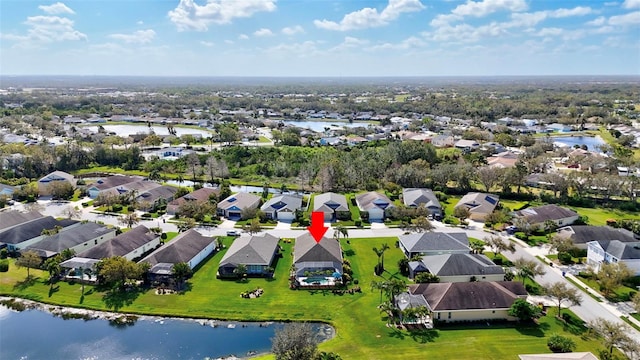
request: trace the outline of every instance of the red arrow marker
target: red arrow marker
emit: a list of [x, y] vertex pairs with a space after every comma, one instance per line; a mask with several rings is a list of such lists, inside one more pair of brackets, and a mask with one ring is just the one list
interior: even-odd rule
[[311, 226], [307, 227], [308, 230], [311, 234], [317, 243], [319, 243], [326, 232], [329, 228], [324, 226], [324, 212], [312, 212], [311, 221]]

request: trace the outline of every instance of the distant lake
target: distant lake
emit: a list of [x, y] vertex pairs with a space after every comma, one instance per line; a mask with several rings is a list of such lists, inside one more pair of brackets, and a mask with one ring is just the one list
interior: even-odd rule
[[[166, 126], [155, 126], [149, 127], [146, 125], [103, 125], [103, 127], [108, 133], [112, 132], [119, 136], [126, 137], [130, 135], [134, 135], [140, 133], [150, 133], [150, 129], [154, 131], [156, 135], [170, 135]], [[174, 127], [177, 136], [181, 136], [187, 134], [200, 134], [204, 137], [207, 137], [211, 135], [208, 131], [199, 129], [192, 128]], [[86, 128], [96, 132], [98, 131], [98, 126], [86, 126]]]
[[[130, 326], [118, 326], [110, 325], [109, 321], [100, 319], [84, 321], [79, 319], [65, 320], [40, 310], [29, 310], [17, 313], [0, 305], [0, 359], [70, 359], [114, 360], [125, 359], [196, 359], [216, 358], [233, 354], [239, 357], [245, 357], [250, 352], [264, 353], [270, 351], [272, 338], [276, 330], [282, 327], [282, 323], [275, 323], [262, 327], [257, 323], [246, 323], [244, 328], [241, 323], [234, 323], [236, 328], [228, 328], [227, 323], [219, 322], [220, 326], [214, 328], [208, 324], [204, 326], [193, 320], [167, 319], [142, 319]], [[324, 340], [333, 334], [333, 329], [326, 325], [314, 325]]]
[[605, 142], [598, 136], [593, 137], [585, 136], [564, 136], [560, 137], [552, 137], [553, 142], [561, 143], [573, 148], [575, 144], [581, 146], [586, 145], [589, 151], [599, 151], [598, 146], [605, 144]]
[[356, 122], [350, 123], [346, 120], [340, 121], [339, 120], [329, 121], [324, 120], [322, 121], [285, 121], [281, 121], [285, 124], [290, 125], [305, 129], [309, 129], [316, 132], [323, 132], [327, 128], [340, 128], [345, 127], [349, 128], [362, 127], [367, 127], [371, 124], [367, 122]]

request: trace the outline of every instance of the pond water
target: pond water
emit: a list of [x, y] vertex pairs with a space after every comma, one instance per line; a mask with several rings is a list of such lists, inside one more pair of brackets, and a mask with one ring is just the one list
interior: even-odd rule
[[361, 127], [367, 127], [371, 124], [367, 122], [356, 122], [350, 123], [347, 121], [341, 121], [336, 120], [332, 121], [281, 121], [285, 124], [295, 126], [300, 128], [309, 129], [316, 132], [323, 132], [327, 128], [339, 128], [346, 127], [350, 128]]
[[[134, 135], [140, 133], [149, 133], [152, 129], [156, 135], [168, 135], [169, 133], [166, 126], [155, 126], [149, 127], [145, 125], [126, 125], [103, 125], [104, 129], [109, 133], [114, 132], [116, 135], [125, 137], [130, 135]], [[176, 135], [181, 136], [187, 134], [199, 134], [206, 138], [211, 135], [208, 131], [200, 129], [192, 128], [175, 127]], [[96, 132], [98, 131], [98, 126], [86, 126], [86, 128]]]
[[[243, 192], [262, 193], [264, 188], [259, 186], [243, 185], [231, 185], [230, 190], [235, 193], [239, 192]], [[180, 183], [176, 180], [167, 180], [166, 183], [171, 185], [187, 187], [192, 187], [194, 184], [194, 182], [189, 180], [184, 180]], [[268, 193], [278, 194], [282, 193], [280, 188], [268, 188]], [[205, 183], [204, 186], [207, 187], [218, 187], [216, 186], [212, 186], [211, 183]], [[285, 194], [295, 193], [295, 191], [285, 191]]]
[[578, 146], [586, 145], [589, 151], [599, 151], [599, 146], [605, 144], [601, 137], [597, 136], [593, 137], [585, 136], [564, 136], [560, 137], [553, 137], [552, 139], [554, 143], [560, 143], [572, 147], [575, 145], [580, 145]]
[[[271, 340], [275, 333], [284, 324], [277, 323], [261, 326], [257, 323], [233, 323], [217, 322], [218, 326], [214, 328], [210, 323], [203, 325], [193, 320], [169, 319], [140, 319], [133, 325], [116, 326], [105, 320], [99, 319], [86, 321], [81, 319], [65, 320], [40, 310], [31, 310], [16, 312], [0, 305], [0, 359], [90, 359], [94, 360], [143, 359], [199, 359], [216, 358], [231, 355], [244, 357], [249, 354], [270, 352]], [[326, 339], [332, 336], [333, 330], [330, 326], [317, 324], [313, 327], [318, 330], [320, 338]], [[227, 326], [233, 324], [233, 329]]]

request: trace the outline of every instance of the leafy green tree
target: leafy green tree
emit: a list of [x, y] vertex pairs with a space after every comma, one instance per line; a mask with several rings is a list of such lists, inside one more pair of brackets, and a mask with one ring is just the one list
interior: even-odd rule
[[242, 229], [252, 235], [262, 231], [262, 227], [260, 223], [260, 220], [256, 218], [250, 220], [249, 224], [245, 224]]
[[247, 273], [247, 266], [244, 264], [238, 264], [234, 270], [233, 271], [234, 274], [240, 278], [244, 277]]
[[633, 273], [625, 263], [621, 262], [615, 263], [604, 263], [600, 265], [599, 270], [596, 276], [600, 289], [605, 297], [609, 297], [615, 289], [621, 285], [623, 281], [627, 279], [633, 275]]
[[186, 262], [180, 262], [173, 265], [171, 271], [178, 285], [178, 290], [182, 289], [185, 280], [192, 276], [193, 272], [191, 268]]
[[469, 244], [469, 246], [474, 254], [482, 254], [484, 250], [485, 246], [485, 242], [481, 240], [477, 239], [470, 239]]
[[195, 227], [196, 223], [195, 219], [191, 218], [183, 218], [181, 222], [177, 223], [177, 225], [179, 232], [185, 232]]
[[52, 196], [53, 200], [67, 200], [73, 197], [75, 190], [73, 185], [66, 181], [55, 181], [48, 185], [48, 189]]
[[135, 212], [131, 212], [124, 215], [118, 219], [118, 223], [129, 228], [131, 228], [136, 224], [140, 222], [140, 218]]
[[427, 272], [419, 272], [415, 277], [414, 281], [417, 283], [436, 283], [440, 282], [440, 278], [437, 276], [431, 273]]
[[137, 280], [142, 278], [144, 271], [141, 265], [119, 256], [102, 259], [100, 262], [96, 264], [97, 273], [104, 284], [111, 286], [113, 288], [122, 288], [131, 280]]
[[54, 280], [56, 278], [61, 274], [62, 268], [61, 269], [60, 264], [62, 261], [60, 255], [55, 256], [47, 259], [44, 263], [44, 267], [49, 273], [49, 281], [51, 286], [53, 286]]
[[542, 315], [541, 309], [537, 307], [523, 299], [516, 299], [510, 308], [508, 314], [511, 316], [517, 317], [520, 321], [528, 322], [538, 318]]
[[597, 318], [597, 319], [589, 323], [589, 326], [594, 333], [600, 338], [608, 353], [605, 353], [611, 360], [613, 356], [613, 351], [615, 347], [621, 348], [621, 349], [638, 347], [633, 339], [629, 335], [631, 331], [626, 324], [619, 322], [614, 322], [601, 318]]
[[506, 243], [500, 236], [493, 236], [485, 237], [484, 240], [485, 244], [491, 248], [494, 253], [495, 258], [499, 252], [500, 253], [504, 251], [508, 251], [512, 253], [515, 252], [515, 248], [514, 244], [508, 241]]
[[552, 352], [557, 353], [566, 353], [571, 352], [575, 350], [576, 346], [575, 342], [571, 338], [557, 334], [552, 334], [547, 341], [547, 345]]
[[274, 353], [276, 360], [307, 360], [316, 358], [318, 340], [317, 335], [310, 324], [293, 322], [287, 324], [280, 329], [276, 330], [274, 337], [272, 339], [272, 352]]
[[528, 260], [521, 257], [515, 260], [513, 264], [516, 270], [517, 275], [522, 279], [523, 285], [527, 279], [533, 280], [534, 276], [544, 275], [546, 272], [543, 267], [542, 264], [535, 260]]
[[459, 206], [454, 208], [453, 216], [457, 218], [462, 222], [463, 222], [468, 218], [469, 218], [471, 214], [468, 208], [464, 206]]
[[575, 246], [572, 241], [569, 237], [564, 237], [554, 234], [549, 237], [550, 251], [556, 251], [559, 253], [568, 252], [574, 248]]
[[30, 268], [37, 268], [42, 263], [42, 259], [40, 257], [36, 252], [32, 250], [27, 250], [29, 251], [22, 252], [20, 256], [15, 263], [17, 267], [25, 267], [27, 270], [27, 279], [31, 278], [30, 277]]
[[558, 309], [557, 316], [561, 318], [561, 306], [564, 301], [568, 302], [572, 305], [578, 306], [582, 303], [582, 298], [576, 289], [568, 286], [562, 282], [556, 282], [546, 287], [544, 292], [548, 296], [552, 298], [557, 301]]

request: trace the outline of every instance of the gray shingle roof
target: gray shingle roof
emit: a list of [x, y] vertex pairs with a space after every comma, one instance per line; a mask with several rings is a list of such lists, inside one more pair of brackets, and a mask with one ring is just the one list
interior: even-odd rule
[[271, 264], [280, 238], [267, 234], [259, 236], [243, 236], [236, 238], [220, 262], [220, 267], [228, 264], [263, 265], [267, 266]]
[[129, 183], [142, 180], [142, 177], [134, 176], [130, 176], [115, 175], [103, 178], [98, 180], [92, 184], [86, 187], [89, 188], [95, 187], [99, 190], [105, 190], [110, 188], [115, 187]]
[[345, 195], [330, 192], [326, 193], [320, 194], [314, 197], [314, 205], [313, 210], [322, 212], [345, 211], [349, 211], [348, 205]]
[[23, 213], [19, 211], [11, 210], [9, 211], [4, 211], [0, 212], [0, 232], [11, 227], [25, 223], [37, 219], [44, 217], [39, 213], [35, 211]]
[[236, 207], [241, 210], [248, 207], [257, 206], [261, 198], [257, 195], [248, 193], [241, 192], [230, 196], [218, 203], [217, 208], [227, 210], [235, 206]]
[[454, 233], [432, 232], [426, 232], [398, 236], [400, 241], [409, 252], [422, 252], [439, 251], [470, 250], [469, 246], [469, 241], [466, 233]]
[[380, 208], [384, 210], [388, 208], [394, 207], [392, 202], [386, 195], [376, 192], [372, 191], [372, 192], [363, 193], [363, 194], [356, 195], [356, 201], [360, 209], [366, 211], [375, 208]]
[[403, 201], [406, 206], [411, 207], [419, 207], [422, 203], [426, 207], [436, 207], [441, 209], [441, 205], [432, 190], [424, 188], [404, 188], [403, 191]]
[[610, 240], [618, 240], [622, 242], [633, 242], [637, 241], [631, 232], [621, 229], [617, 229], [607, 226], [574, 225], [575, 226], [569, 226], [558, 229], [558, 234], [562, 236], [566, 236], [570, 237], [574, 244], [585, 244], [591, 241]]
[[491, 260], [484, 255], [478, 254], [443, 254], [441, 255], [423, 256], [422, 261], [428, 270], [432, 273], [438, 276], [482, 275], [499, 274], [505, 274], [502, 267], [494, 264]]
[[604, 251], [621, 260], [640, 259], [640, 242], [623, 242], [616, 240], [600, 240], [602, 241], [597, 241]]
[[152, 265], [163, 263], [173, 264], [181, 262], [189, 262], [195, 256], [210, 244], [215, 241], [213, 237], [207, 237], [202, 235], [194, 229], [191, 229], [186, 232], [180, 234], [169, 243], [161, 247], [140, 261], [141, 262], [146, 262]]
[[179, 206], [187, 201], [208, 201], [211, 194], [215, 194], [217, 197], [221, 190], [214, 188], [209, 188], [203, 187], [170, 202], [169, 205], [175, 206]]
[[28, 249], [42, 250], [46, 252], [57, 253], [94, 239], [112, 232], [116, 232], [114, 228], [110, 228], [96, 223], [88, 222], [79, 225], [66, 230], [64, 229], [56, 234], [48, 236], [37, 242], [29, 246]]
[[267, 211], [280, 211], [287, 210], [293, 212], [296, 210], [301, 209], [302, 205], [302, 196], [281, 194], [273, 197], [262, 206], [260, 210]]
[[318, 262], [322, 261], [342, 263], [342, 254], [340, 244], [337, 240], [324, 237], [318, 244], [309, 232], [305, 232], [304, 234], [296, 238], [294, 250], [294, 264], [305, 262]]
[[52, 229], [56, 226], [66, 227], [78, 223], [78, 221], [68, 219], [62, 220], [57, 220], [51, 216], [47, 216], [16, 226], [0, 233], [0, 243], [9, 244], [17, 244], [40, 236], [43, 229]]
[[498, 196], [493, 194], [472, 192], [467, 194], [461, 198], [459, 202], [454, 206], [457, 207], [464, 206], [468, 208], [471, 213], [491, 213], [495, 208], [499, 200]]
[[78, 256], [86, 258], [101, 259], [116, 256], [123, 256], [158, 238], [158, 235], [150, 231], [147, 227], [140, 225], [86, 251], [80, 253]]
[[517, 217], [522, 217], [531, 224], [543, 223], [548, 220], [559, 220], [576, 216], [579, 214], [571, 210], [566, 208], [560, 207], [554, 204], [550, 204], [537, 207], [528, 208], [514, 212]]
[[155, 187], [140, 193], [137, 198], [138, 200], [143, 201], [155, 202], [156, 200], [163, 199], [169, 199], [173, 197], [177, 193], [178, 189], [175, 187], [167, 185], [163, 185], [161, 186]]
[[419, 294], [423, 295], [431, 310], [435, 311], [458, 310], [501, 309], [509, 308], [518, 297], [525, 297], [527, 293], [522, 283], [501, 281], [502, 282], [471, 282], [449, 283], [433, 283], [410, 285], [409, 288], [410, 293], [415, 295]]
[[39, 182], [46, 181], [48, 181], [52, 179], [59, 179], [61, 178], [67, 180], [65, 181], [73, 182], [74, 180], [74, 176], [68, 173], [61, 171], [55, 171], [39, 179]]

